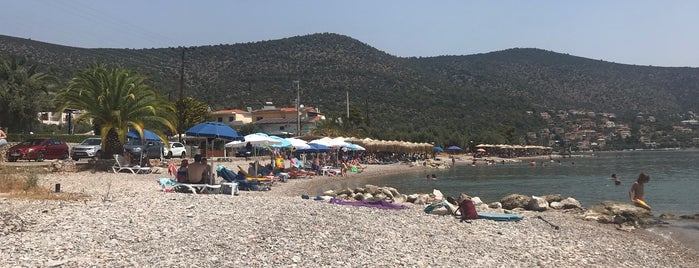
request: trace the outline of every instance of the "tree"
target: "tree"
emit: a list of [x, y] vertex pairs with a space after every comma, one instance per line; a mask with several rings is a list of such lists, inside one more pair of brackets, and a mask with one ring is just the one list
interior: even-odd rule
[[105, 65], [91, 65], [86, 69], [78, 71], [70, 81], [68, 88], [58, 94], [55, 99], [60, 111], [68, 107], [85, 111], [76, 121], [87, 121], [92, 120], [93, 124], [100, 127], [99, 131], [102, 141], [103, 157], [108, 158], [123, 151], [123, 145], [130, 127], [142, 134], [146, 125], [166, 142], [168, 138], [156, 127], [163, 126], [175, 132], [176, 111], [174, 105], [147, 84], [147, 78], [134, 70], [123, 68], [109, 68]]
[[[177, 129], [178, 133], [185, 133], [188, 129], [197, 124], [207, 121], [207, 119], [210, 114], [210, 110], [209, 106], [191, 97], [187, 97], [182, 100], [182, 104], [181, 105], [179, 99], [176, 104], [175, 103], [176, 107], [184, 107], [182, 112], [183, 118], [184, 116], [183, 124], [178, 124]], [[179, 110], [177, 114], [179, 114]]]
[[51, 88], [57, 84], [57, 80], [53, 77], [37, 71], [37, 65], [30, 65], [24, 60], [12, 59], [10, 62], [0, 58], [0, 125], [12, 129], [25, 131], [29, 129], [33, 123], [37, 121], [37, 113], [44, 109], [48, 109], [50, 104], [49, 92]]

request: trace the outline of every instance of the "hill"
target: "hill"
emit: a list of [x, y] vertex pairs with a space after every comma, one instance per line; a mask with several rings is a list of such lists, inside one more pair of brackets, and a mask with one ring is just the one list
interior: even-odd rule
[[[185, 94], [211, 105], [213, 109], [260, 107], [267, 100], [279, 106], [293, 106], [296, 94], [291, 81], [300, 80], [301, 104], [320, 108], [323, 113], [344, 114], [346, 93], [350, 95], [350, 106], [365, 115], [372, 128], [372, 137], [456, 144], [465, 144], [468, 140], [511, 129], [519, 135], [548, 126], [546, 122], [525, 112], [556, 111], [574, 109], [616, 113], [620, 120], [632, 120], [638, 113], [651, 114], [666, 122], [675, 121], [689, 111], [697, 111], [699, 92], [699, 71], [695, 68], [675, 68], [625, 65], [578, 57], [537, 49], [520, 48], [475, 55], [420, 58], [405, 58], [395, 57], [349, 37], [330, 33], [324, 33], [242, 44], [202, 46], [184, 49]], [[123, 49], [87, 49], [61, 46], [0, 35], [0, 57], [25, 56], [41, 64], [47, 73], [66, 79], [70, 78], [74, 71], [94, 62], [131, 67], [151, 77], [156, 88], [174, 100], [179, 96], [179, 76], [183, 48]]]

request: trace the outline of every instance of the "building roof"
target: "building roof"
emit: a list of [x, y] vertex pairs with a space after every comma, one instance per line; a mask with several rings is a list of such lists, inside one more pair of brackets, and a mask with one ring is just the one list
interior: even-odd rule
[[214, 115], [223, 114], [242, 114], [247, 113], [249, 112], [237, 109], [234, 109], [230, 110], [220, 110], [212, 112], [211, 114], [216, 114]]
[[[265, 119], [258, 120], [254, 123], [257, 124], [296, 124], [297, 122], [297, 118], [263, 118]], [[304, 123], [312, 123], [317, 122], [321, 118], [316, 116], [317, 117], [301, 118], [301, 122]]]

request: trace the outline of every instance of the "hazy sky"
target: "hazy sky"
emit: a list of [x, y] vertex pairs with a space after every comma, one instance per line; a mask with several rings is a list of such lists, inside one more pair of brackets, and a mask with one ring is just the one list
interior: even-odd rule
[[484, 53], [516, 47], [538, 48], [590, 58], [629, 64], [664, 66], [684, 66], [699, 67], [699, 1], [476, 1], [348, 0], [342, 1], [322, 0], [276, 1], [254, 0], [247, 1], [225, 0], [213, 1], [199, 0], [0, 0], [0, 34], [31, 39], [50, 43], [87, 48], [150, 48], [245, 43], [323, 32], [337, 33], [352, 37], [390, 54], [403, 57], [416, 56], [461, 55]]

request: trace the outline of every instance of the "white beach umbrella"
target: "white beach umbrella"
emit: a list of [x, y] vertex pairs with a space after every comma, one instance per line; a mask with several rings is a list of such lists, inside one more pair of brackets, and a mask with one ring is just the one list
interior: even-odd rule
[[298, 150], [310, 149], [312, 147], [305, 141], [300, 139], [294, 138], [285, 138], [286, 140], [290, 142], [292, 147], [296, 148]]

